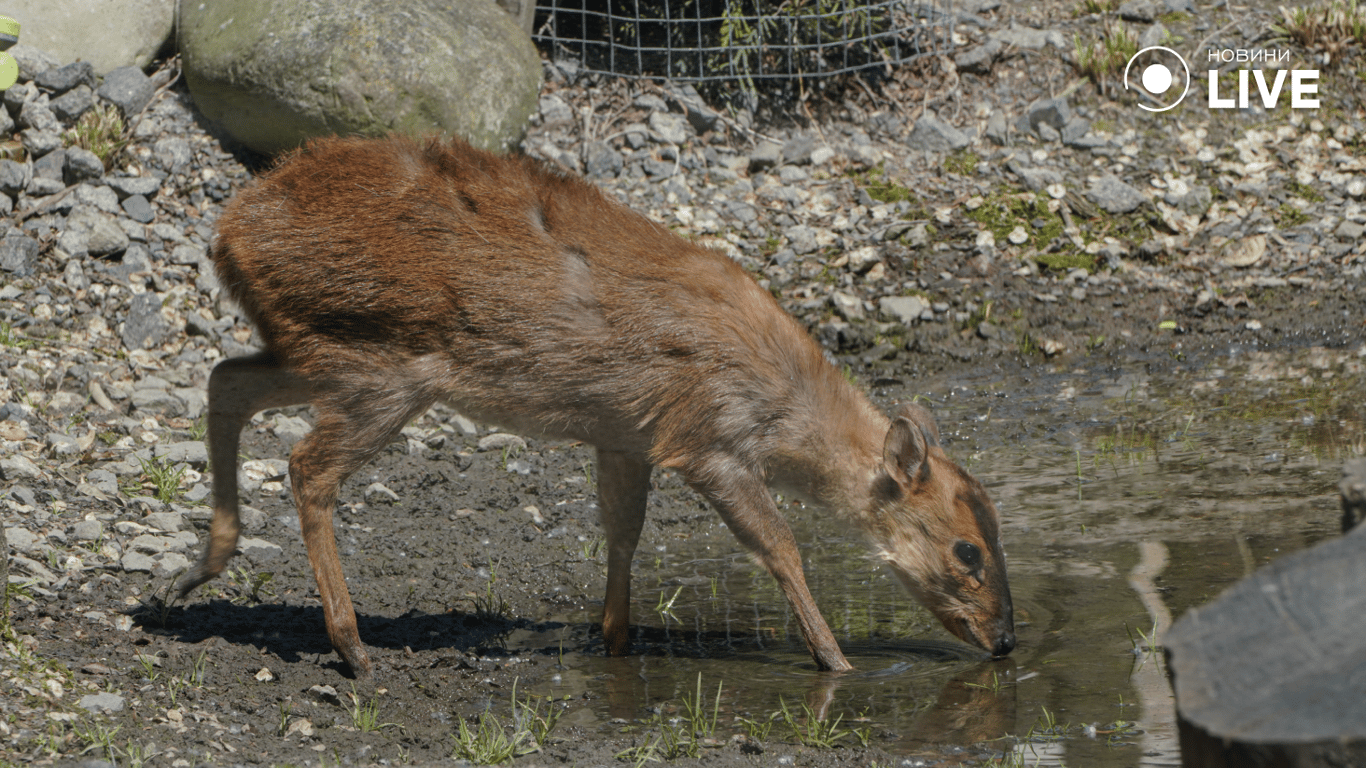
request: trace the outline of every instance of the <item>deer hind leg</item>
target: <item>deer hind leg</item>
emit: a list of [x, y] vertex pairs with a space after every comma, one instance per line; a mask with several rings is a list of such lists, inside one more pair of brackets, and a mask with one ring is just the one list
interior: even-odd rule
[[239, 511], [237, 466], [241, 431], [253, 415], [268, 408], [277, 408], [307, 402], [310, 391], [309, 382], [285, 368], [268, 351], [253, 355], [226, 360], [215, 367], [209, 381], [206, 437], [213, 477], [212, 485], [214, 510], [209, 541], [198, 564], [180, 581], [179, 593], [182, 598], [196, 587], [220, 574], [235, 551], [241, 527]]
[[358, 678], [371, 678], [374, 669], [359, 636], [354, 609], [340, 563], [332, 522], [340, 485], [392, 440], [407, 422], [430, 407], [437, 397], [416, 390], [348, 388], [344, 393], [333, 391], [314, 400], [318, 420], [314, 430], [296, 445], [290, 460], [291, 482], [302, 533], [319, 592], [329, 638], [335, 650]]
[[642, 455], [598, 449], [598, 485], [602, 524], [606, 534], [608, 555], [607, 586], [603, 617], [603, 634], [607, 652], [610, 656], [621, 656], [629, 653], [629, 628], [631, 565], [644, 520], [652, 467]]

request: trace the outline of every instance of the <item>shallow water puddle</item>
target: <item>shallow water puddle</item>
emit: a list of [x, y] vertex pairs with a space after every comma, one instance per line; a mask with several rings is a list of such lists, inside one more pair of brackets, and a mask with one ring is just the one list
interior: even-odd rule
[[[586, 627], [598, 618], [589, 611], [563, 617], [566, 629], [512, 637], [514, 647], [573, 649], [551, 694], [590, 694], [587, 706], [569, 715], [578, 725], [650, 734], [652, 710], [667, 719], [682, 716], [701, 679], [703, 703], [710, 712], [720, 685], [719, 738], [755, 729], [784, 706], [801, 722], [804, 708], [841, 720], [845, 745], [867, 738], [910, 762], [955, 758], [973, 764], [995, 755], [1006, 765], [1153, 766], [1179, 765], [1173, 704], [1158, 644], [1170, 622], [1262, 564], [1336, 533], [1339, 525], [1336, 485], [1342, 460], [1366, 452], [1366, 378], [1361, 351], [1247, 352], [1198, 367], [1176, 362], [1115, 368], [1099, 361], [1094, 367], [918, 383], [915, 390], [892, 388], [874, 393], [882, 403], [921, 394], [930, 397], [950, 453], [986, 483], [1002, 512], [1020, 646], [1007, 660], [993, 661], [959, 643], [913, 602], [844, 525], [791, 508], [787, 511], [805, 555], [808, 580], [824, 614], [858, 672], [837, 677], [816, 672], [778, 590], [721, 526], [653, 552], [638, 552], [633, 606], [638, 656], [603, 659]], [[781, 719], [773, 725], [770, 756], [795, 739]]]

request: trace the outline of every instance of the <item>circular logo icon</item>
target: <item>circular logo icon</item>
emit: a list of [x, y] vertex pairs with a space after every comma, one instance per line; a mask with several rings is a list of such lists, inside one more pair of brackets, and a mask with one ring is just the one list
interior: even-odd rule
[[[1189, 91], [1191, 80], [1189, 67], [1180, 55], [1172, 49], [1161, 46], [1150, 46], [1139, 51], [1130, 58], [1126, 65], [1123, 76], [1124, 89], [1129, 90], [1131, 86], [1131, 70], [1137, 81], [1137, 86], [1159, 106], [1150, 106], [1141, 102], [1137, 106], [1148, 111], [1161, 112], [1169, 110], [1180, 104]], [[1180, 84], [1180, 94], [1175, 92]]]

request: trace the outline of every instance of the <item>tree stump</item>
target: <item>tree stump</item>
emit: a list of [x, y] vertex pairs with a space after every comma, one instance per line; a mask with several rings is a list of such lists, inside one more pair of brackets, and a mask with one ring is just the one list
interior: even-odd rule
[[1355, 527], [1343, 537], [1279, 559], [1238, 583], [1208, 605], [1188, 611], [1169, 631], [1164, 644], [1177, 702], [1183, 766], [1205, 768], [1301, 768], [1366, 766], [1366, 526], [1357, 525], [1366, 514], [1366, 461], [1349, 462], [1341, 486], [1344, 528]]

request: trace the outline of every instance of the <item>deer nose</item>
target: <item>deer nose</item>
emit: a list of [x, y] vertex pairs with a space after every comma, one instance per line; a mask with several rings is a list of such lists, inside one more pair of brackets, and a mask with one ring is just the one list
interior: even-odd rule
[[1016, 638], [1013, 631], [1005, 631], [998, 637], [992, 650], [993, 657], [1003, 657], [1009, 654], [1016, 646]]

